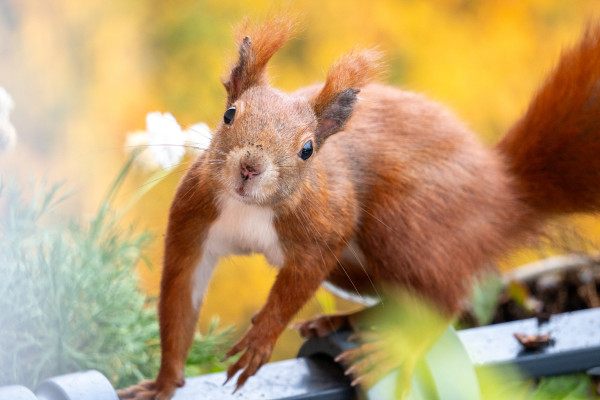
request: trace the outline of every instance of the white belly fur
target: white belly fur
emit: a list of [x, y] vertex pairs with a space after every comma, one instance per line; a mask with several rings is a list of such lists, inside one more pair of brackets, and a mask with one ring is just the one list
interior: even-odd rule
[[242, 255], [256, 253], [262, 253], [270, 264], [276, 267], [282, 267], [284, 262], [284, 255], [273, 223], [274, 213], [272, 209], [242, 203], [224, 194], [219, 203], [220, 215], [210, 227], [203, 248], [203, 253], [194, 273], [193, 294], [192, 299], [194, 307], [198, 308], [205, 294], [208, 283], [219, 258], [231, 255]]

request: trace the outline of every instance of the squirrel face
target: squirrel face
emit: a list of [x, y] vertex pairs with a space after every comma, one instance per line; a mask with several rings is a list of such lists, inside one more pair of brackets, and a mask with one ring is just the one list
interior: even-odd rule
[[275, 89], [267, 87], [253, 87], [244, 92], [236, 102], [225, 112], [224, 121], [215, 134], [211, 146], [225, 158], [224, 162], [215, 164], [215, 174], [225, 193], [244, 203], [266, 206], [272, 206], [290, 197], [302, 186], [307, 170], [312, 166], [315, 141], [314, 133], [318, 122], [307, 100], [287, 95]]
[[369, 82], [378, 69], [379, 53], [373, 50], [353, 51], [345, 55], [330, 68], [324, 85], [318, 94], [309, 99], [303, 97], [287, 95], [269, 86], [265, 69], [268, 61], [292, 34], [292, 27], [287, 20], [281, 19], [239, 38], [238, 59], [232, 66], [228, 76], [222, 81], [227, 93], [227, 110], [224, 115], [224, 121], [215, 134], [211, 143], [211, 151], [223, 158], [208, 163], [223, 192], [242, 202], [262, 206], [274, 206], [287, 200], [289, 204], [300, 197], [303, 187], [308, 186], [310, 170], [314, 171], [313, 152], [318, 151], [327, 138], [342, 129], [350, 117], [360, 88]]

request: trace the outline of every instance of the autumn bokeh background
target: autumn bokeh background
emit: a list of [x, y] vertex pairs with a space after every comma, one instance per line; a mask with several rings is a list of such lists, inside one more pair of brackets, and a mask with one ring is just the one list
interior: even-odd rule
[[[0, 156], [0, 174], [3, 178], [63, 180], [74, 193], [64, 207], [76, 218], [91, 213], [126, 159], [123, 146], [127, 133], [143, 128], [147, 111], [170, 111], [184, 127], [203, 120], [214, 128], [222, 118], [226, 96], [219, 80], [235, 52], [231, 27], [247, 15], [261, 19], [278, 3], [259, 0], [190, 0], [164, 1], [153, 0], [87, 1], [55, 0], [0, 0], [0, 84], [14, 97], [15, 109], [10, 117], [18, 132], [18, 146], [12, 153]], [[271, 82], [287, 91], [322, 80], [335, 57], [357, 45], [376, 45], [387, 54], [388, 71], [385, 82], [423, 93], [448, 105], [488, 143], [493, 143], [520, 115], [539, 82], [556, 60], [561, 48], [575, 41], [588, 20], [600, 17], [598, 0], [560, 1], [535, 0], [481, 1], [463, 0], [417, 1], [379, 0], [368, 2], [298, 0], [284, 6], [303, 15], [303, 30], [271, 61]], [[235, 324], [239, 335], [263, 303], [276, 273], [259, 256], [231, 259], [218, 267], [201, 315], [201, 329], [217, 314], [223, 325]], [[177, 184], [186, 168], [176, 168], [148, 193], [126, 217], [124, 224], [134, 223], [153, 232], [156, 238], [148, 257], [155, 267], [140, 264], [141, 285], [151, 295], [157, 295], [164, 228], [168, 206]], [[308, 305], [300, 317], [351, 306], [320, 291], [319, 300]], [[293, 357], [301, 340], [295, 332], [284, 333], [273, 357], [277, 359]], [[148, 176], [141, 170], [128, 177], [128, 185], [120, 194], [120, 201], [127, 202]], [[576, 221], [589, 236], [598, 236], [597, 220], [580, 218]], [[520, 254], [504, 267], [531, 259], [533, 252]]]

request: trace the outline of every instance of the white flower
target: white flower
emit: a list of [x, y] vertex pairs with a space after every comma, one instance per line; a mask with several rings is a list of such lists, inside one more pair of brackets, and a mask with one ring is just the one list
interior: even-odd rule
[[128, 134], [126, 141], [126, 149], [130, 152], [137, 149], [136, 164], [150, 171], [161, 169], [169, 170], [178, 165], [186, 152], [196, 155], [209, 147], [212, 137], [211, 129], [204, 122], [197, 123], [183, 131], [174, 117], [169, 113], [151, 112], [146, 115], [146, 131], [139, 131]]
[[0, 119], [0, 153], [5, 153], [13, 150], [16, 144], [17, 139], [16, 132], [14, 127], [8, 119]]
[[200, 153], [208, 148], [210, 144], [212, 137], [212, 133], [210, 129], [206, 123], [201, 122], [193, 125], [188, 128], [184, 133], [184, 137], [187, 151], [196, 154]]
[[148, 144], [156, 162], [164, 169], [171, 169], [178, 165], [185, 152], [185, 143], [180, 125], [170, 113], [162, 114], [158, 112], [147, 113], [146, 122], [146, 126], [148, 134]]
[[148, 171], [152, 171], [160, 169], [160, 167], [154, 159], [153, 154], [148, 147], [148, 133], [145, 131], [136, 131], [127, 135], [125, 146], [126, 151], [130, 153], [136, 150], [138, 151], [135, 160], [135, 165], [136, 165]]
[[17, 140], [16, 131], [9, 119], [9, 115], [14, 106], [13, 100], [9, 93], [2, 87], [0, 87], [0, 153], [8, 152], [14, 149]]
[[14, 107], [14, 102], [12, 98], [8, 92], [2, 87], [0, 87], [0, 119], [8, 120], [10, 112]]
[[140, 164], [147, 169], [151, 170], [159, 168], [169, 170], [178, 165], [185, 153], [185, 142], [183, 133], [179, 124], [170, 113], [151, 112], [147, 114], [146, 121], [146, 132], [135, 132], [128, 135], [126, 142], [127, 148], [142, 148], [142, 149], [136, 160]]

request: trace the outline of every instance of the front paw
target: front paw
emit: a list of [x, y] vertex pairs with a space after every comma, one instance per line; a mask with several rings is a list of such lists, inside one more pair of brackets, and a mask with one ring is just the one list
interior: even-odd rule
[[269, 361], [276, 339], [271, 336], [266, 335], [253, 324], [244, 337], [228, 350], [226, 354], [225, 360], [241, 352], [244, 352], [239, 359], [227, 369], [227, 379], [225, 383], [231, 379], [237, 372], [242, 371], [237, 380], [235, 392], [242, 387], [249, 377], [255, 374], [261, 366]]
[[185, 385], [185, 378], [182, 371], [177, 373], [175, 369], [170, 369], [164, 368], [159, 374], [155, 380], [149, 380], [143, 381], [136, 385], [131, 386], [127, 388], [115, 391], [120, 400], [168, 400], [172, 398], [177, 388]]
[[177, 386], [176, 384], [168, 385], [163, 385], [162, 387], [158, 387], [155, 381], [147, 380], [148, 381], [143, 381], [136, 385], [131, 386], [127, 388], [116, 391], [118, 398], [122, 400], [167, 400], [171, 399]]

